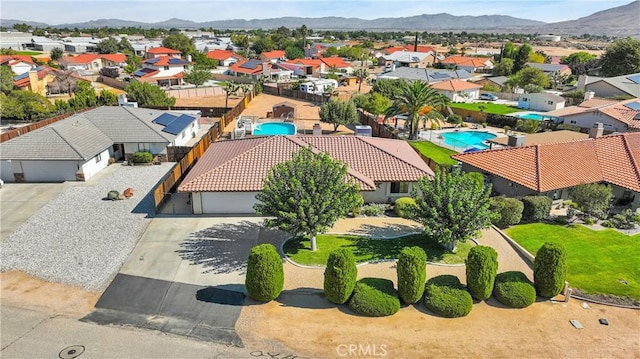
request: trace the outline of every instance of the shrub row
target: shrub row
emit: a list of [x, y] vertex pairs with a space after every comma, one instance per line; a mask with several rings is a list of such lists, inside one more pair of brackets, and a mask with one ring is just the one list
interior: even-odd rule
[[486, 246], [476, 246], [471, 249], [466, 260], [466, 274], [468, 290], [473, 298], [480, 300], [488, 299], [491, 295], [493, 288], [498, 266], [497, 253], [493, 248]]
[[466, 316], [472, 310], [473, 301], [471, 296], [464, 285], [462, 285], [457, 277], [452, 275], [441, 275], [430, 279], [426, 284], [424, 304], [427, 308], [435, 313], [448, 318], [453, 318]]
[[490, 125], [501, 128], [505, 126], [509, 126], [511, 128], [515, 128], [517, 124], [517, 118], [513, 116], [501, 115], [488, 113], [486, 118], [486, 122]]
[[393, 282], [387, 279], [373, 278], [363, 278], [356, 283], [353, 293], [353, 296], [349, 302], [349, 308], [356, 313], [367, 316], [376, 317], [389, 316], [395, 314], [400, 308], [400, 303]]
[[497, 275], [495, 279], [495, 286], [493, 292], [494, 297], [501, 303], [512, 308], [524, 308], [529, 306], [535, 302], [536, 298], [536, 291], [533, 285], [528, 279], [524, 273], [516, 271], [509, 271]]

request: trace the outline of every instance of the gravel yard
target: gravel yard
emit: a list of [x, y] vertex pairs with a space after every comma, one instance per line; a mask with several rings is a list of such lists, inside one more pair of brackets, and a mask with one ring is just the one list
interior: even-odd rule
[[[153, 214], [154, 206], [152, 195], [146, 195], [171, 167], [172, 163], [165, 163], [159, 166], [140, 166], [132, 167], [116, 164], [117, 168], [108, 168], [108, 173], [101, 177], [93, 179], [86, 183], [73, 183], [58, 196], [50, 201], [36, 212], [6, 240], [1, 243], [2, 256], [1, 271], [17, 270], [48, 281], [62, 283], [80, 287], [90, 290], [103, 290], [117, 272], [135, 246], [151, 219], [147, 218], [149, 213]], [[127, 200], [111, 201], [103, 200], [111, 189], [122, 193], [128, 187], [134, 188], [134, 196]]]

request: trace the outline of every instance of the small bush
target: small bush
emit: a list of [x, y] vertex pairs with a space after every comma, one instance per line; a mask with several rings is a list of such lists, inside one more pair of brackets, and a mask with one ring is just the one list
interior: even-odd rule
[[283, 289], [284, 281], [284, 272], [282, 260], [276, 248], [271, 244], [266, 243], [253, 247], [250, 252], [248, 260], [245, 284], [249, 296], [255, 300], [264, 302], [268, 302], [278, 297]]
[[561, 225], [567, 225], [569, 222], [568, 218], [565, 216], [559, 216], [554, 219], [555, 222]]
[[517, 271], [511, 271], [498, 274], [495, 280], [495, 286], [493, 292], [494, 297], [501, 303], [512, 308], [524, 308], [529, 306], [535, 302], [536, 298], [536, 290], [524, 273]]
[[414, 199], [410, 197], [402, 197], [397, 199], [396, 199], [394, 207], [394, 213], [400, 217], [405, 218], [414, 218], [415, 212], [419, 209]]
[[450, 115], [447, 119], [448, 124], [449, 123], [458, 125], [463, 123], [463, 120], [461, 116], [456, 114], [452, 114], [454, 115]]
[[614, 228], [615, 226], [611, 221], [607, 220], [602, 222], [601, 221], [601, 225], [604, 227], [609, 228]]
[[531, 222], [537, 222], [542, 220], [548, 217], [550, 213], [552, 204], [552, 199], [548, 197], [544, 196], [527, 196], [522, 198], [523, 205], [524, 205], [523, 209], [522, 218], [524, 221]]
[[390, 316], [396, 313], [400, 308], [400, 303], [392, 281], [391, 280], [376, 278], [364, 278], [356, 282], [352, 298], [349, 302], [349, 308], [356, 313], [367, 316], [374, 317]]
[[620, 229], [634, 229], [638, 219], [638, 215], [637, 215], [630, 209], [626, 209], [621, 212], [617, 214], [612, 217], [611, 221], [614, 227]]
[[324, 293], [328, 300], [337, 304], [343, 304], [347, 302], [351, 295], [354, 289], [357, 277], [357, 269], [354, 256], [352, 252], [344, 248], [333, 250], [329, 255], [327, 265], [324, 272]]
[[351, 210], [352, 217], [357, 217], [361, 214], [362, 210], [362, 207], [364, 204], [363, 198], [361, 196], [357, 196], [357, 201], [353, 208]]
[[141, 152], [135, 152], [132, 159], [132, 162], [137, 163], [151, 163], [153, 159], [153, 155], [149, 152], [143, 151]]
[[425, 292], [425, 306], [431, 311], [444, 317], [450, 318], [463, 317], [469, 314], [472, 308], [473, 302], [471, 295], [461, 283], [457, 277], [452, 275], [440, 275], [429, 280], [426, 285]]
[[494, 211], [495, 215], [491, 222], [499, 228], [506, 228], [521, 222], [524, 206], [523, 202], [515, 198], [511, 198], [502, 196], [491, 198], [491, 210]]
[[438, 130], [439, 128], [439, 127], [436, 123], [432, 123], [430, 127], [431, 130]]
[[486, 122], [484, 122], [481, 124], [483, 128], [486, 128], [488, 126]]
[[416, 246], [412, 247], [407, 247], [403, 248], [399, 255], [397, 263], [398, 293], [403, 302], [410, 304], [418, 302], [422, 297], [424, 293], [426, 278], [426, 273], [427, 257], [425, 251], [419, 247]]
[[542, 297], [549, 298], [554, 297], [562, 291], [566, 279], [567, 267], [566, 249], [562, 244], [546, 242], [537, 252], [534, 261], [534, 281], [537, 294]]
[[366, 205], [362, 208], [364, 215], [369, 216], [379, 216], [383, 215], [386, 209], [386, 205], [384, 204], [375, 203], [371, 203]]
[[593, 225], [595, 224], [595, 220], [591, 217], [587, 217], [584, 219], [584, 223], [588, 225]]
[[479, 300], [487, 300], [491, 295], [493, 288], [498, 266], [497, 253], [493, 248], [479, 245], [471, 248], [466, 260], [466, 275], [467, 287], [472, 297]]

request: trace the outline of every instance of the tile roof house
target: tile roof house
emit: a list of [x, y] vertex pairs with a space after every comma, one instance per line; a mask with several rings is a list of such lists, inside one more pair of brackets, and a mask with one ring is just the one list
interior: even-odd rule
[[290, 60], [285, 63], [292, 64], [300, 66], [304, 68], [303, 72], [305, 76], [319, 77], [320, 73], [326, 72], [326, 64], [319, 59], [293, 59], [295, 60]]
[[[327, 72], [334, 68], [337, 72], [346, 73], [350, 73], [354, 71], [350, 64], [346, 62], [341, 58], [336, 56], [330, 57], [324, 57], [318, 58], [324, 65]], [[319, 72], [323, 72], [322, 70]]]
[[387, 48], [383, 50], [384, 53], [388, 55], [399, 51], [403, 51], [416, 52], [427, 53], [431, 52], [434, 53], [436, 52], [434, 48], [429, 46], [422, 45], [418, 45], [416, 50], [415, 45], [406, 45], [404, 46], [396, 46]]
[[456, 79], [455, 79], [434, 83], [429, 86], [436, 90], [454, 102], [465, 102], [469, 100], [476, 99], [479, 97], [479, 92], [482, 86], [471, 82]]
[[209, 59], [217, 60], [219, 65], [222, 66], [227, 67], [231, 65], [240, 61], [245, 60], [245, 58], [229, 50], [223, 50], [217, 49], [219, 50], [212, 50], [207, 52], [206, 55]]
[[456, 55], [447, 57], [440, 62], [443, 65], [452, 67], [458, 69], [464, 69], [470, 72], [489, 72], [493, 69], [494, 63], [490, 58], [478, 57], [471, 57], [465, 56]]
[[640, 133], [627, 133], [590, 138], [582, 140], [558, 143], [550, 143], [460, 154], [451, 157], [461, 162], [463, 171], [479, 172], [485, 174], [491, 181], [496, 192], [512, 197], [536, 194], [546, 195], [556, 199], [568, 199], [568, 189], [583, 183], [607, 183], [611, 185], [616, 198], [630, 202], [633, 209], [640, 208]]
[[255, 79], [259, 79], [262, 75], [274, 80], [291, 78], [293, 71], [276, 63], [272, 63], [257, 59], [250, 59], [237, 62], [229, 67], [229, 71], [230, 75], [238, 77], [247, 77]]
[[546, 115], [557, 117], [565, 124], [577, 126], [583, 129], [591, 129], [595, 123], [603, 123], [605, 133], [620, 132], [640, 132], [640, 98], [636, 98], [622, 101], [594, 98], [583, 102], [580, 105], [567, 107], [559, 110], [546, 113]]
[[126, 54], [81, 54], [74, 56], [66, 56], [61, 59], [59, 63], [62, 68], [77, 71], [89, 72], [93, 74], [97, 72], [104, 67], [122, 67], [126, 66]]
[[580, 75], [578, 79], [577, 88], [593, 92], [595, 96], [600, 97], [631, 96], [636, 97], [640, 97], [640, 73], [635, 73], [614, 77], [599, 77], [583, 75]]
[[167, 56], [158, 56], [144, 61], [141, 69], [134, 72], [133, 75], [134, 79], [144, 82], [154, 83], [161, 87], [169, 87], [183, 84], [184, 71], [189, 69], [192, 64], [191, 61], [182, 59], [177, 57]]
[[24, 55], [6, 55], [0, 57], [0, 65], [4, 65], [9, 67], [16, 75], [20, 75], [27, 72], [37, 66], [30, 56]]
[[398, 67], [394, 70], [380, 74], [376, 79], [402, 79], [410, 81], [420, 80], [421, 81], [429, 84], [456, 79], [466, 80], [471, 78], [471, 73], [466, 70], [447, 70], [427, 68]]
[[70, 90], [74, 90], [77, 81], [90, 81], [74, 74], [69, 75], [73, 78], [73, 81], [67, 81], [61, 71], [45, 65], [41, 65], [30, 70], [20, 75], [16, 75], [13, 79], [14, 86], [19, 90], [34, 92], [44, 96], [55, 94], [69, 93]]
[[380, 56], [377, 60], [379, 65], [389, 68], [393, 66], [397, 68], [402, 67], [422, 68], [431, 67], [436, 61], [435, 52], [415, 52], [402, 50], [400, 51], [395, 51], [391, 53]]
[[218, 213], [254, 213], [253, 206], [256, 193], [262, 190], [263, 181], [271, 167], [278, 163], [291, 159], [291, 154], [311, 145], [314, 150], [325, 152], [335, 159], [345, 162], [348, 167], [348, 177], [359, 183], [364, 202], [388, 202], [398, 197], [407, 196], [413, 185], [423, 176], [433, 176], [433, 172], [412, 148], [404, 141], [370, 137], [342, 136], [272, 136], [214, 142], [185, 178], [178, 188], [178, 192], [190, 192], [193, 214]]
[[85, 181], [106, 167], [111, 156], [116, 160], [129, 159], [138, 151], [148, 151], [157, 156], [160, 161], [166, 159], [167, 146], [183, 146], [201, 129], [197, 117], [184, 114], [143, 108], [119, 107], [107, 107], [103, 106], [67, 118], [4, 142], [0, 144], [0, 164], [2, 180], [6, 182], [38, 182]]
[[181, 53], [180, 51], [164, 47], [160, 47], [150, 48], [146, 50], [145, 55], [145, 59], [151, 59], [157, 57], [167, 56], [177, 58], [181, 58]]
[[274, 51], [269, 51], [261, 53], [260, 55], [260, 59], [269, 62], [276, 63], [280, 61], [285, 61], [287, 60], [286, 56], [286, 52], [283, 50], [272, 50]]
[[527, 66], [540, 69], [546, 74], [549, 75], [555, 74], [560, 75], [564, 75], [568, 76], [572, 74], [572, 72], [568, 65], [562, 64], [551, 64], [543, 63], [527, 62], [526, 65]]

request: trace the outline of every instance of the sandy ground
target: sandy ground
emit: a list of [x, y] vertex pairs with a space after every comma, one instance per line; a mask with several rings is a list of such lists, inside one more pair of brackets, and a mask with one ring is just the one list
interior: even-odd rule
[[[204, 97], [184, 98], [177, 98], [175, 106], [182, 107], [187, 107], [191, 106], [198, 107], [224, 107], [225, 105], [226, 96], [202, 96]], [[228, 107], [233, 108], [241, 101], [243, 97], [239, 96], [229, 96], [228, 103]]]

